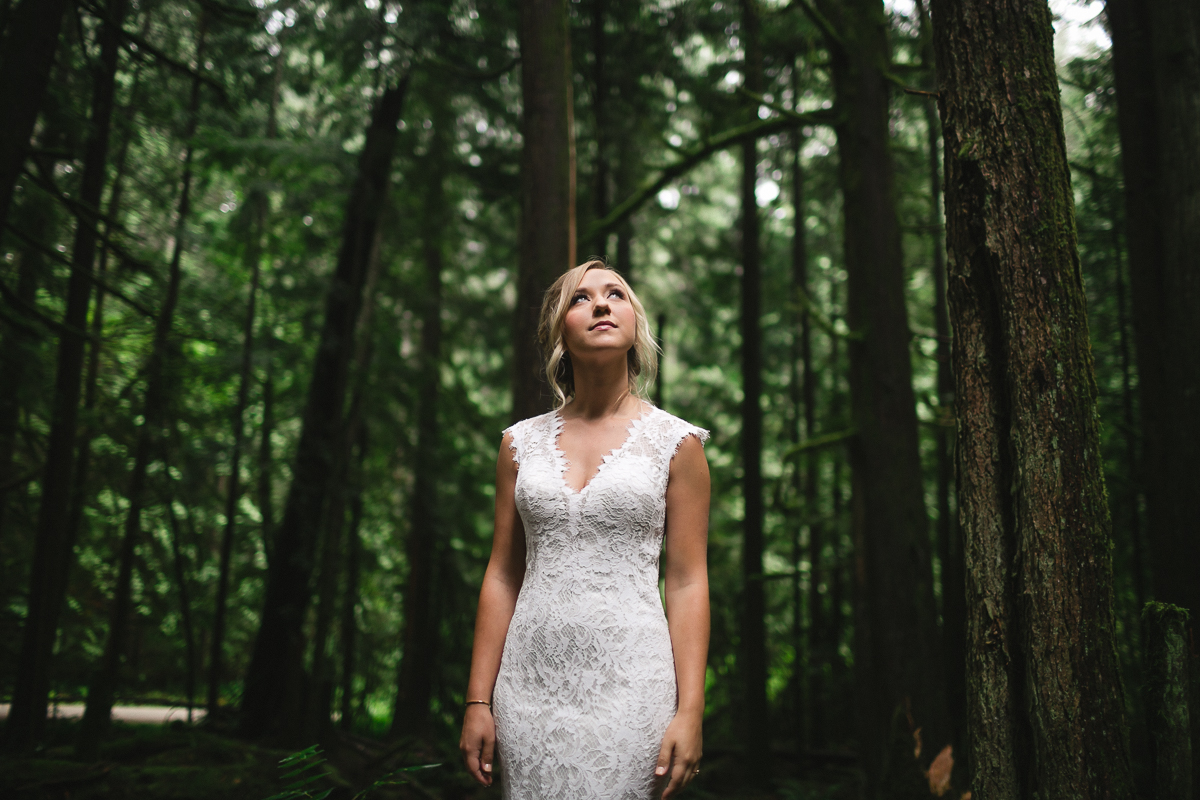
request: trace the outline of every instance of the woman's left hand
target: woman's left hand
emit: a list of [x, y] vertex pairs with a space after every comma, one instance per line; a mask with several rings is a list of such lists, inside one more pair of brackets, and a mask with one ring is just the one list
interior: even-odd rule
[[661, 796], [665, 800], [684, 788], [699, 773], [698, 765], [702, 755], [702, 715], [696, 714], [677, 713], [667, 728], [659, 753], [655, 774], [660, 777], [669, 776], [669, 782]]

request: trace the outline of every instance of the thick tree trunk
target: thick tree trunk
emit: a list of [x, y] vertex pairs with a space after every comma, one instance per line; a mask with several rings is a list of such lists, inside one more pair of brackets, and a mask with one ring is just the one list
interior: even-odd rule
[[[742, 554], [743, 590], [742, 605], [740, 669], [745, 706], [744, 715], [747, 777], [760, 786], [769, 784], [771, 771], [770, 724], [766, 690], [767, 670], [764, 570], [764, 507], [762, 473], [762, 407], [761, 264], [759, 222], [755, 189], [757, 181], [757, 141], [752, 139], [743, 144], [741, 187], [741, 216], [742, 288], [740, 325], [742, 382], [743, 386], [741, 445], [744, 506]], [[746, 46], [746, 87], [752, 93], [761, 94], [763, 81], [759, 13], [754, 0], [742, 0], [742, 29]]]
[[[83, 761], [97, 758], [100, 743], [108, 729], [128, 636], [129, 620], [133, 609], [132, 576], [138, 543], [142, 533], [141, 516], [146, 501], [147, 475], [151, 461], [159, 454], [158, 442], [165, 424], [167, 407], [168, 360], [173, 349], [171, 330], [181, 282], [181, 261], [187, 238], [187, 219], [190, 213], [193, 151], [190, 142], [196, 131], [200, 101], [201, 83], [195, 79], [192, 84], [187, 127], [183, 139], [187, 142], [174, 235], [175, 242], [169, 268], [165, 297], [157, 316], [154, 336], [145, 371], [147, 384], [143, 404], [143, 422], [138, 431], [133, 466], [126, 498], [129, 505], [118, 555], [118, 576], [111, 608], [108, 632], [102, 660], [89, 685], [87, 702], [76, 745], [76, 756]], [[207, 17], [200, 19], [195, 59], [200, 64], [204, 56]]]
[[[6, 730], [7, 745], [14, 749], [32, 748], [40, 737], [46, 713], [50, 664], [72, 556], [69, 525], [78, 415], [85, 350], [85, 334], [96, 248], [95, 218], [85, 214], [77, 221], [64, 317], [64, 331], [60, 336], [49, 440], [41, 484], [41, 499], [33, 564], [30, 575], [29, 605], [23, 630], [21, 651]], [[102, 25], [100, 37], [101, 52], [95, 75], [90, 119], [79, 198], [83, 209], [99, 210], [105, 181], [119, 50], [119, 26], [124, 18], [128, 0], [116, 0], [108, 10], [112, 22]], [[11, 187], [7, 182], [5, 144], [0, 144], [0, 220], [4, 220]], [[6, 43], [5, 61], [27, 43], [12, 43], [17, 30], [15, 17], [36, 4], [27, 0], [14, 11], [13, 28]], [[5, 62], [3, 87], [14, 85], [20, 69]], [[25, 55], [35, 60], [44, 57], [39, 53]], [[28, 130], [20, 147], [22, 152], [28, 140]]]
[[304, 412], [292, 483], [272, 548], [263, 613], [245, 683], [240, 729], [243, 735], [255, 737], [271, 734], [287, 737], [297, 732], [304, 646], [303, 625], [311, 594], [310, 584], [319, 530], [331, 490], [330, 471], [339, 441], [348, 375], [367, 267], [388, 190], [399, 121], [408, 80], [404, 79], [398, 86], [387, 89], [376, 102], [348, 202], [339, 257], [326, 302], [325, 318]]
[[[72, 4], [66, 0], [23, 0], [7, 13], [3, 40], [0, 44], [0, 73], [4, 78], [0, 83], [0, 108], [4, 109], [3, 120], [0, 124], [0, 230], [7, 221], [13, 193], [24, 164], [29, 143], [50, 77], [65, 11]], [[117, 8], [108, 10], [111, 17], [116, 17]]]
[[950, 308], [954, 332], [960, 519], [965, 532], [968, 627], [967, 702], [968, 746], [976, 796], [999, 800], [1034, 797], [1133, 798], [1121, 680], [1115, 648], [1109, 522], [1100, 453], [1095, 384], [1053, 50], [1050, 12], [1045, 0], [1024, 0], [1003, 5], [936, 0], [932, 4], [945, 158]]
[[411, 521], [406, 547], [407, 575], [404, 592], [404, 620], [402, 647], [391, 732], [393, 736], [424, 734], [429, 727], [437, 631], [437, 617], [434, 600], [439, 530], [438, 508], [439, 450], [438, 404], [441, 372], [443, 251], [447, 212], [444, 185], [446, 171], [445, 152], [452, 117], [441, 107], [435, 112], [434, 132], [425, 169], [430, 181], [425, 197], [424, 244], [426, 279], [420, 350], [420, 379], [417, 416], [417, 444], [415, 453]]
[[857, 549], [855, 667], [861, 691], [861, 741], [864, 763], [872, 782], [891, 795], [919, 789], [920, 771], [912, 759], [914, 728], [921, 728], [920, 762], [925, 765], [950, 741], [942, 657], [932, 582], [932, 564], [919, 450], [900, 235], [894, 195], [894, 169], [890, 149], [888, 82], [880, 67], [889, 61], [884, 10], [881, 0], [821, 0], [820, 5], [843, 40], [832, 47], [833, 82], [842, 120], [836, 126], [845, 212], [844, 248], [848, 278], [847, 317], [853, 336], [849, 342], [851, 411], [856, 434], [849, 447], [852, 476], [852, 528]]
[[518, 421], [547, 411], [553, 403], [549, 388], [541, 375], [542, 362], [537, 336], [538, 317], [545, 290], [563, 272], [575, 264], [575, 175], [570, 44], [565, 0], [520, 0], [520, 36], [523, 104], [523, 149], [521, 167], [522, 203], [519, 236], [519, 267], [514, 329], [514, 373], [513, 418]]
[[237, 401], [231, 419], [233, 442], [230, 457], [230, 470], [225, 501], [225, 524], [220, 547], [215, 611], [212, 624], [206, 705], [209, 715], [215, 715], [219, 712], [220, 686], [223, 671], [225, 626], [233, 546], [237, 525], [237, 507], [241, 494], [240, 478], [241, 458], [245, 440], [244, 415], [248, 404], [254, 346], [253, 335], [256, 312], [256, 302], [261, 270], [262, 244], [269, 198], [260, 190], [252, 190], [249, 199], [251, 222], [249, 239], [245, 246], [245, 260], [251, 274], [243, 330], [243, 338]]
[[1128, 249], [1143, 440], [1142, 474], [1155, 599], [1190, 609], [1192, 630], [1200, 616], [1200, 582], [1196, 581], [1194, 565], [1200, 560], [1200, 463], [1195, 456], [1200, 449], [1200, 361], [1196, 357], [1200, 343], [1200, 186], [1200, 10], [1194, 2], [1111, 0], [1107, 3], [1111, 30], [1125, 186]]

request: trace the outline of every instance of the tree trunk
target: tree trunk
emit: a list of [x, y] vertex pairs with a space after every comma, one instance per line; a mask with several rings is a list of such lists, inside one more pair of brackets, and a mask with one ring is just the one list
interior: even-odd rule
[[[740, 635], [741, 650], [739, 668], [745, 705], [746, 776], [757, 786], [768, 786], [771, 778], [770, 721], [766, 689], [767, 669], [764, 569], [764, 507], [762, 473], [762, 370], [760, 230], [755, 189], [757, 181], [757, 140], [751, 139], [743, 144], [741, 185], [741, 220], [742, 280], [740, 329], [741, 337], [741, 365], [743, 390], [741, 444], [744, 508], [742, 555], [743, 589]], [[742, 30], [745, 42], [745, 84], [750, 93], [761, 94], [763, 86], [759, 12], [755, 0], [742, 0]]]
[[[72, 4], [65, 0], [23, 0], [7, 13], [3, 40], [0, 46], [0, 74], [5, 77], [0, 83], [0, 105], [5, 111], [0, 127], [0, 231], [7, 221], [14, 189], [23, 168], [29, 143], [51, 74], [65, 11]], [[108, 13], [115, 19], [121, 0], [117, 1]]]
[[303, 669], [303, 624], [311, 594], [310, 582], [319, 530], [331, 490], [330, 471], [339, 439], [350, 363], [369, 258], [389, 187], [398, 125], [408, 80], [404, 78], [398, 86], [387, 89], [376, 102], [348, 202], [339, 257], [326, 302], [325, 318], [304, 412], [294, 471], [282, 520], [274, 537], [263, 610], [244, 689], [240, 730], [244, 736], [295, 735]]
[[848, 276], [847, 321], [854, 334], [849, 342], [851, 413], [856, 435], [849, 446], [852, 475], [852, 522], [858, 562], [855, 667], [861, 691], [861, 749], [869, 779], [888, 794], [904, 794], [920, 788], [921, 774], [912, 759], [914, 730], [919, 727], [922, 744], [918, 758], [924, 767], [949, 741], [941, 649], [932, 584], [932, 565], [920, 459], [899, 224], [895, 205], [894, 170], [890, 147], [888, 82], [880, 68], [889, 62], [886, 16], [881, 0], [823, 0], [818, 4], [843, 40], [831, 49], [834, 90], [842, 116], [836, 127], [844, 205], [844, 251]]
[[[808, 589], [807, 671], [798, 683], [799, 697], [807, 697], [807, 705], [796, 710], [798, 720], [803, 715], [801, 742], [812, 749], [824, 730], [822, 699], [824, 695], [824, 667], [829, 658], [823, 598], [820, 588], [826, 577], [823, 569], [824, 527], [819, 519], [818, 500], [820, 455], [815, 449], [799, 456], [793, 471], [795, 495], [803, 498], [793, 536], [793, 568], [796, 572], [793, 585], [793, 602], [797, 623], [793, 636], [796, 644], [796, 663], [801, 664], [800, 650], [804, 643], [798, 622], [801, 617], [801, 583], [799, 574], [801, 538], [801, 527], [808, 527], [809, 584]], [[792, 278], [798, 319], [793, 335], [792, 372], [792, 398], [797, 424], [793, 426], [793, 439], [797, 445], [816, 434], [816, 394], [818, 378], [814, 370], [812, 355], [812, 321], [801, 299], [811, 297], [808, 270], [806, 223], [805, 175], [802, 161], [803, 135], [798, 129], [792, 133], [792, 202], [794, 213], [792, 240]], [[798, 59], [794, 59], [792, 66], [792, 98], [799, 98]]]
[[245, 247], [245, 260], [251, 274], [243, 331], [243, 341], [237, 401], [232, 416], [233, 443], [230, 458], [230, 471], [225, 502], [225, 524], [220, 547], [215, 611], [213, 619], [206, 704], [209, 716], [219, 712], [220, 686], [223, 671], [225, 623], [233, 545], [237, 524], [237, 506], [241, 495], [240, 478], [241, 458], [245, 436], [244, 416], [248, 401], [252, 364], [256, 298], [260, 279], [263, 237], [269, 198], [260, 190], [252, 190], [248, 201], [251, 218], [250, 235]]
[[[84, 212], [77, 221], [63, 323], [59, 343], [49, 440], [41, 483], [41, 499], [34, 556], [30, 577], [29, 605], [23, 630], [21, 651], [6, 730], [8, 747], [23, 750], [34, 747], [43, 731], [49, 687], [49, 669], [72, 556], [69, 523], [78, 414], [85, 349], [85, 334], [96, 248], [95, 217]], [[103, 24], [99, 35], [101, 50], [94, 81], [91, 113], [79, 197], [82, 208], [95, 211], [100, 208], [105, 180], [120, 40], [119, 26], [124, 18], [128, 0], [114, 0], [108, 11], [112, 22]], [[5, 219], [12, 186], [7, 182], [6, 144], [0, 142], [0, 220]], [[25, 46], [28, 41], [13, 42], [18, 30], [16, 17], [36, 4], [26, 0], [15, 10], [4, 60]], [[8, 63], [0, 73], [7, 77], [0, 84], [7, 87], [20, 83], [15, 77], [25, 66], [8, 70]], [[29, 131], [25, 132], [17, 167], [19, 172]], [[43, 57], [42, 53], [25, 54], [34, 61]]]
[[404, 618], [402, 649], [391, 730], [392, 736], [417, 735], [427, 732], [430, 722], [430, 702], [432, 698], [437, 627], [437, 617], [434, 600], [439, 528], [438, 512], [439, 436], [438, 408], [441, 369], [443, 241], [447, 214], [444, 185], [446, 171], [445, 154], [452, 117], [444, 107], [435, 110], [434, 129], [425, 170], [430, 180], [425, 199], [423, 224], [426, 283], [420, 350], [420, 379], [417, 416], [417, 444], [413, 467], [414, 477], [410, 528], [406, 545], [407, 575], [404, 592]]
[[1200, 321], [1195, 312], [1200, 305], [1200, 11], [1193, 2], [1108, 0], [1125, 189], [1131, 291], [1143, 439], [1142, 472], [1155, 599], [1190, 609], [1193, 632], [1200, 614], [1200, 583], [1195, 580], [1194, 565], [1200, 561], [1200, 464], [1195, 457], [1200, 448], [1200, 419], [1195, 412], [1200, 400]]
[[189, 725], [193, 720], [193, 711], [195, 704], [195, 698], [197, 663], [197, 652], [188, 584], [188, 571], [182, 553], [179, 523], [173, 507], [174, 497], [168, 497], [166, 504], [171, 533], [172, 566], [179, 596], [181, 624], [183, 630], [185, 650], [185, 689]]
[[[181, 280], [181, 260], [187, 237], [187, 219], [190, 213], [193, 151], [190, 142], [196, 132], [202, 82], [193, 79], [184, 141], [189, 143], [186, 148], [174, 236], [175, 241], [169, 268], [165, 298], [157, 316], [154, 336], [145, 371], [147, 381], [143, 405], [143, 423], [138, 430], [133, 466], [126, 499], [129, 504], [119, 551], [117, 581], [110, 613], [108, 633], [102, 660], [89, 685], [86, 706], [76, 746], [76, 756], [83, 761], [97, 758], [100, 743], [108, 729], [126, 647], [130, 616], [133, 610], [132, 577], [138, 542], [142, 534], [141, 517], [145, 502], [147, 475], [151, 461], [159, 454], [158, 442], [165, 424], [168, 401], [167, 388], [173, 319]], [[194, 60], [200, 64], [204, 58], [207, 16], [201, 15]]]
[[[17, 491], [19, 478], [16, 455], [21, 409], [27, 398], [26, 378], [36, 356], [37, 335], [35, 329], [22, 324], [13, 323], [8, 326], [0, 346], [0, 374], [5, 378], [5, 390], [0, 396], [0, 543], [12, 537], [7, 523], [10, 498]], [[17, 284], [13, 292], [18, 300], [26, 306], [34, 306], [38, 285], [46, 278], [49, 269], [43, 249], [55, 227], [55, 210], [51, 199], [44, 197], [27, 198], [21, 209], [21, 230], [29, 239], [20, 250], [17, 271]], [[8, 564], [2, 564], [0, 570], [5, 570]], [[14, 585], [5, 579], [5, 584]]]
[[[937, 505], [937, 539], [941, 569], [942, 636], [945, 659], [946, 692], [951, 741], [957, 752], [961, 751], [965, 722], [966, 604], [962, 532], [953, 510], [952, 495], [954, 480], [954, 444], [949, 425], [953, 418], [954, 398], [954, 380], [951, 352], [951, 333], [947, 295], [947, 279], [943, 235], [942, 184], [938, 143], [940, 132], [935, 102], [929, 98], [924, 105], [926, 123], [931, 201], [930, 228], [932, 232], [933, 272], [935, 289], [936, 377], [939, 420], [934, 432], [937, 457], [936, 501]], [[933, 57], [931, 48], [927, 53], [931, 65]]]
[[262, 425], [258, 457], [257, 502], [261, 519], [260, 531], [264, 552], [269, 570], [272, 557], [272, 535], [275, 529], [273, 497], [273, 451], [271, 439], [274, 429], [274, 379], [272, 343], [273, 339], [271, 332], [266, 330], [263, 336], [262, 347], [266, 364], [262, 385]]
[[341, 657], [340, 726], [343, 730], [352, 730], [354, 717], [353, 691], [358, 641], [357, 610], [359, 600], [362, 546], [360, 535], [360, 528], [363, 515], [363, 463], [366, 457], [368, 437], [366, 422], [360, 418], [360, 423], [355, 444], [358, 451], [353, 455], [353, 475], [350, 481], [350, 517], [346, 550], [346, 578], [341, 609], [340, 638]]
[[1190, 724], [1188, 663], [1189, 657], [1186, 629], [1188, 613], [1179, 607], [1156, 602], [1147, 605], [1143, 613], [1146, 632], [1147, 713], [1150, 737], [1153, 785], [1152, 797], [1158, 800], [1193, 800], [1192, 747]]
[[[603, 219], [609, 211], [610, 148], [609, 141], [609, 123], [606, 115], [609, 84], [606, 67], [607, 47], [605, 25], [607, 18], [607, 0], [592, 0], [591, 28], [593, 61], [592, 90], [592, 112], [597, 151], [593, 174], [593, 219], [598, 220]], [[607, 258], [609, 233], [602, 232], [590, 245], [592, 254]]]
[[1053, 48], [1050, 10], [1045, 0], [1028, 0], [1002, 5], [935, 0], [932, 5], [944, 140], [950, 300], [958, 430], [959, 507], [965, 535], [968, 625], [967, 734], [974, 794], [996, 800], [1034, 797], [1133, 798], [1122, 688], [1115, 647], [1109, 521], [1103, 478], [1094, 377]]
[[322, 551], [318, 581], [318, 603], [314, 630], [312, 662], [314, 698], [308, 723], [311, 727], [312, 739], [326, 741], [330, 732], [334, 688], [335, 664], [329, 649], [336, 609], [338, 585], [344, 561], [342, 540], [348, 496], [358, 488], [351, 486], [350, 474], [354, 448], [360, 437], [364, 414], [365, 396], [369, 383], [372, 348], [371, 324], [375, 292], [381, 268], [379, 235], [371, 255], [364, 290], [363, 308], [359, 319], [351, 373], [353, 377], [350, 403], [342, 428], [333, 470], [334, 482], [321, 544]]
[[521, 166], [522, 203], [519, 236], [519, 268], [514, 329], [514, 376], [513, 419], [519, 420], [545, 412], [553, 405], [549, 388], [541, 375], [541, 356], [537, 336], [538, 319], [544, 293], [556, 278], [575, 263], [575, 153], [574, 149], [570, 44], [565, 0], [522, 0], [520, 7], [520, 36], [523, 104], [523, 148]]

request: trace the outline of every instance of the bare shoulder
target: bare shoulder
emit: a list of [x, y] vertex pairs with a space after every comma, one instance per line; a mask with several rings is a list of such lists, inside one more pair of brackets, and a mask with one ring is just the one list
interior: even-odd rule
[[694, 435], [684, 435], [678, 445], [670, 466], [670, 478], [672, 482], [680, 479], [689, 482], [697, 479], [707, 485], [709, 477], [709, 471], [702, 441], [699, 435]]

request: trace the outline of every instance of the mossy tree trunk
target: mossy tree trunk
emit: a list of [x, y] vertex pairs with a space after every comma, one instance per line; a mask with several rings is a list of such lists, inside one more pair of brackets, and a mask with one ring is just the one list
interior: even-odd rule
[[852, 474], [852, 525], [856, 547], [856, 569], [855, 668], [858, 677], [862, 758], [871, 781], [889, 794], [905, 794], [922, 788], [920, 768], [912, 759], [915, 728], [921, 728], [921, 762], [926, 765], [949, 741], [942, 656], [934, 596], [930, 541], [919, 452], [899, 222], [896, 209], [889, 115], [890, 87], [882, 69], [889, 59], [886, 16], [881, 0], [820, 0], [817, 4], [839, 39], [829, 42], [837, 107], [842, 114], [836, 128], [844, 209], [844, 245], [848, 284], [850, 383], [852, 423], [857, 432], [849, 447]]
[[932, 6], [945, 160], [949, 289], [958, 430], [958, 497], [965, 542], [968, 623], [967, 736], [975, 796], [996, 800], [1064, 797], [1121, 800], [1134, 797], [1121, 683], [1115, 646], [1109, 520], [1100, 452], [1095, 383], [1053, 49], [1051, 16], [1046, 0], [1016, 0], [1003, 4], [934, 0]]
[[520, 37], [523, 109], [518, 281], [514, 328], [513, 419], [520, 420], [548, 411], [553, 403], [548, 386], [540, 374], [541, 357], [537, 337], [538, 318], [545, 290], [563, 272], [573, 265], [576, 257], [575, 192], [575, 161], [572, 102], [572, 70], [566, 0], [521, 0], [520, 5]]

